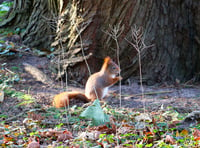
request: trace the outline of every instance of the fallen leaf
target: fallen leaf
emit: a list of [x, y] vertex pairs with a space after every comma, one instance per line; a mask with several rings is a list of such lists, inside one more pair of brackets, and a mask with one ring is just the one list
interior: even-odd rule
[[5, 128], [8, 128], [10, 126], [8, 125], [4, 125]]
[[176, 133], [176, 137], [179, 137], [180, 135], [177, 129]]
[[175, 140], [172, 136], [168, 135], [166, 135], [165, 142], [171, 144], [175, 144], [176, 141]]
[[194, 128], [194, 132], [193, 133], [194, 139], [195, 141], [199, 141], [200, 139], [200, 131], [198, 129]]
[[97, 141], [96, 142], [99, 146], [103, 148], [104, 147], [103, 143], [101, 143]]
[[196, 138], [193, 140], [197, 141], [200, 141], [200, 137]]
[[81, 140], [85, 139], [94, 140], [98, 140], [99, 139], [99, 135], [102, 133], [98, 131], [91, 131], [89, 132], [82, 132], [77, 139], [83, 139]]
[[3, 140], [5, 144], [9, 142], [14, 142], [16, 145], [16, 140], [12, 137], [7, 135], [3, 135], [4, 139]]
[[72, 133], [70, 131], [66, 130], [62, 132], [64, 133], [62, 134], [67, 134], [71, 136], [72, 138]]
[[131, 132], [130, 131], [135, 129], [135, 127], [131, 125], [127, 124], [122, 124], [122, 126], [121, 127], [117, 129], [118, 133], [123, 134]]
[[71, 139], [73, 139], [72, 133], [70, 131], [66, 130], [62, 131], [58, 131], [53, 129], [49, 129], [48, 131], [39, 132], [39, 135], [42, 137], [52, 137], [50, 138], [54, 137], [57, 138], [57, 141], [60, 142]]
[[155, 135], [151, 132], [144, 132], [145, 136], [152, 136]]
[[141, 113], [141, 114], [135, 117], [135, 120], [138, 122], [142, 122], [140, 121], [147, 122], [145, 121], [149, 122], [152, 122], [152, 118], [146, 113]]
[[35, 141], [30, 142], [27, 147], [28, 148], [40, 148], [40, 144], [34, 140]]
[[152, 118], [152, 123], [155, 127], [156, 125], [156, 120], [153, 116]]
[[145, 134], [144, 140], [148, 142], [146, 143], [153, 143], [153, 139], [154, 135], [152, 132], [148, 132], [144, 131], [144, 136]]
[[177, 124], [181, 122], [177, 120], [178, 121], [173, 121], [172, 123], [167, 126], [170, 128], [176, 128]]
[[116, 131], [116, 126], [114, 121], [115, 121], [114, 117], [110, 116], [109, 120], [111, 121], [106, 123], [107, 124], [97, 126], [91, 127], [88, 128], [88, 131], [99, 131], [101, 133], [111, 134], [114, 133], [115, 135]]
[[89, 127], [88, 130], [91, 131], [100, 131], [98, 132], [109, 134], [116, 133], [116, 127], [113, 123], [113, 126], [112, 124], [110, 129], [108, 126], [109, 125], [102, 125], [93, 127]]
[[71, 139], [73, 139], [72, 133], [70, 131], [66, 130], [64, 131], [60, 134], [61, 133], [57, 134], [56, 133], [57, 139], [57, 141], [60, 142]]
[[110, 122], [109, 120], [109, 116], [106, 114], [104, 112], [100, 104], [100, 103], [99, 99], [96, 99], [93, 103], [93, 104], [86, 108], [80, 115], [80, 117], [87, 119], [92, 119], [92, 124], [95, 126], [102, 125], [106, 123], [106, 122]]
[[28, 114], [28, 118], [33, 120], [37, 120], [40, 121], [44, 119], [44, 118], [41, 114], [37, 114], [33, 112], [29, 112]]
[[71, 135], [67, 134], [62, 133], [64, 134], [59, 134], [57, 140], [58, 142], [62, 142], [73, 138]]
[[188, 134], [188, 130], [185, 129], [181, 131], [180, 135], [185, 136], [189, 135]]

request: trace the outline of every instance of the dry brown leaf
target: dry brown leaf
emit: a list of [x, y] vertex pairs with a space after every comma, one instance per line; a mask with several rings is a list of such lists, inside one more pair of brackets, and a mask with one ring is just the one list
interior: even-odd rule
[[150, 131], [146, 132], [148, 131], [143, 131], [144, 135], [145, 135], [144, 140], [145, 141], [148, 143], [153, 143], [154, 133], [153, 133]]
[[[102, 125], [93, 127], [89, 127], [88, 130], [89, 131], [98, 131], [102, 133], [110, 134], [114, 133], [115, 135], [116, 131], [116, 128], [114, 116], [113, 118], [112, 116], [108, 119], [110, 119], [110, 123], [105, 124], [107, 125]], [[111, 126], [111, 128], [109, 127], [107, 126]]]
[[146, 113], [141, 113], [141, 114], [135, 117], [135, 120], [138, 122], [146, 122], [144, 121], [152, 122], [152, 119], [150, 115]]
[[107, 125], [103, 125], [92, 127], [90, 127], [89, 126], [88, 131], [98, 131], [102, 133], [110, 134], [114, 133], [115, 134], [116, 132], [116, 128], [115, 124], [112, 124], [110, 129]]
[[199, 130], [195, 128], [193, 134], [195, 142], [196, 141], [200, 141], [200, 131]]
[[151, 112], [152, 117], [154, 115], [160, 115], [160, 112]]
[[71, 132], [67, 130], [63, 131], [59, 131], [51, 129], [48, 130], [50, 131], [40, 132], [39, 131], [39, 135], [42, 137], [56, 137], [58, 142], [64, 141], [69, 139], [73, 139], [72, 133]]
[[99, 135], [102, 133], [98, 131], [91, 131], [89, 132], [83, 132], [79, 135], [78, 139], [82, 139], [82, 140], [86, 139], [93, 140], [98, 140], [99, 139]]
[[72, 133], [70, 131], [66, 130], [64, 131], [60, 134], [61, 133], [58, 134], [57, 132], [56, 136], [58, 137], [57, 140], [59, 142], [65, 141], [66, 140], [73, 139]]
[[5, 144], [9, 142], [13, 142], [16, 143], [16, 140], [12, 137], [7, 135], [3, 135], [4, 139], [3, 140]]
[[57, 140], [58, 142], [62, 142], [66, 140], [72, 139], [73, 137], [71, 135], [63, 133], [64, 134], [59, 134]]
[[67, 134], [71, 136], [72, 138], [72, 133], [70, 131], [66, 130], [62, 132], [64, 133], [62, 134]]
[[180, 135], [177, 129], [176, 133], [176, 137], [179, 137]]
[[35, 141], [30, 142], [27, 147], [28, 148], [40, 148], [40, 144], [34, 140]]
[[118, 127], [118, 132], [121, 134], [129, 133], [130, 132], [134, 129], [135, 129], [135, 127], [131, 125], [127, 124], [122, 124], [122, 125], [119, 129]]
[[33, 112], [29, 112], [28, 114], [28, 118], [35, 120], [36, 120], [40, 121], [44, 119], [44, 118], [41, 114], [37, 114]]
[[172, 123], [167, 126], [170, 128], [175, 128], [176, 127], [179, 122], [180, 124], [180, 121], [176, 120], [178, 121], [173, 121]]
[[175, 144], [175, 140], [172, 136], [168, 135], [166, 135], [165, 142], [171, 144]]
[[155, 127], [157, 124], [156, 125], [157, 121], [156, 120], [153, 116], [152, 118], [152, 123]]
[[188, 130], [185, 129], [181, 131], [180, 135], [185, 136], [189, 135], [188, 134]]
[[39, 133], [41, 137], [51, 137], [56, 136], [56, 133], [62, 134], [62, 132], [55, 131], [51, 129], [48, 130], [50, 131], [41, 132]]

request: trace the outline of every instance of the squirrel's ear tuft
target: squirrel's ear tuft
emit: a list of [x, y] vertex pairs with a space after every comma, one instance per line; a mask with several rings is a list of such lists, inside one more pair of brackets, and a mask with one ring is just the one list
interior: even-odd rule
[[104, 60], [104, 62], [106, 62], [109, 63], [107, 62], [111, 61], [111, 59], [108, 55]]

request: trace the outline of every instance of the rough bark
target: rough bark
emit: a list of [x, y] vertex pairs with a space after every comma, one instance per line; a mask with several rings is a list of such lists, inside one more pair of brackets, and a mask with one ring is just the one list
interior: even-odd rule
[[[97, 71], [100, 65], [99, 59], [108, 55], [116, 59], [116, 50], [111, 50], [116, 48], [116, 45], [113, 39], [102, 31], [109, 30], [109, 25], [113, 26], [119, 24], [124, 25], [125, 30], [119, 38], [120, 52], [120, 58], [122, 70], [122, 74], [125, 79], [134, 76], [138, 75], [138, 62], [136, 50], [123, 39], [131, 39], [131, 28], [135, 25], [143, 27], [146, 35], [146, 44], [155, 44], [153, 48], [149, 49], [142, 53], [142, 68], [144, 76], [148, 79], [150, 79], [156, 82], [167, 81], [174, 81], [178, 79], [182, 81], [186, 81], [198, 75], [200, 69], [199, 32], [200, 19], [199, 6], [200, 2], [196, 0], [142, 0], [124, 1], [102, 0], [94, 1], [91, 0], [87, 1], [67, 1], [65, 5], [67, 9], [62, 8], [64, 16], [64, 23], [60, 25], [62, 29], [57, 37], [57, 40], [54, 45], [59, 45], [58, 38], [60, 37], [62, 41], [62, 44], [67, 51], [74, 50], [73, 46], [80, 43], [80, 37], [76, 29], [80, 30], [83, 43], [83, 45], [88, 45], [84, 48], [85, 54], [92, 53], [93, 55], [89, 63], [92, 71]], [[73, 73], [78, 70], [87, 68], [80, 68], [85, 65], [78, 64], [80, 65], [75, 65], [71, 71]], [[83, 74], [77, 74], [78, 77], [83, 77]], [[75, 55], [79, 53], [81, 57], [82, 55], [81, 51]]]
[[31, 15], [29, 19], [30, 19], [28, 26], [27, 26], [25, 31], [22, 35], [24, 45], [25, 44], [27, 44], [32, 47], [45, 48], [49, 48], [52, 41], [53, 41], [55, 33], [56, 27], [57, 8], [57, 4], [55, 0], [34, 0], [33, 5], [33, 9]]
[[30, 46], [31, 47], [44, 48], [49, 49], [50, 45], [53, 40], [55, 36], [56, 24], [57, 11], [58, 7], [57, 5], [57, 1], [51, 0], [14, 0], [14, 3], [13, 7], [7, 16], [7, 19], [0, 23], [0, 27], [20, 28], [21, 30], [25, 30], [21, 33], [22, 40], [23, 38], [23, 43]]
[[28, 21], [32, 10], [31, 4], [32, 6], [32, 0], [15, 0], [13, 4], [13, 6], [8, 13], [5, 18], [4, 21], [0, 22], [0, 27], [3, 27], [24, 28], [28, 25]]
[[[138, 63], [137, 52], [125, 39], [131, 40], [131, 28], [135, 25], [143, 27], [146, 37], [145, 41], [147, 45], [154, 44], [152, 48], [145, 50], [142, 54], [142, 67], [143, 75], [148, 79], [156, 82], [181, 80], [186, 81], [198, 76], [200, 72], [200, 6], [200, 1], [196, 0], [125, 0], [121, 1], [111, 0], [89, 0], [85, 1], [81, 0], [62, 0], [58, 1], [52, 6], [58, 6], [58, 9], [54, 9], [54, 13], [49, 13], [49, 5], [41, 0], [33, 3], [26, 31], [23, 36], [24, 43], [34, 46], [46, 46], [45, 41], [50, 38], [50, 34], [43, 32], [50, 32], [47, 23], [43, 22], [44, 18], [40, 16], [41, 12], [47, 18], [53, 18], [53, 14], [58, 14], [56, 21], [57, 28], [55, 40], [51, 45], [57, 49], [55, 54], [58, 55], [55, 61], [61, 62], [68, 73], [67, 78], [83, 83], [88, 76], [88, 71], [83, 56], [83, 52], [87, 56], [89, 65], [92, 72], [99, 70], [103, 57], [109, 55], [116, 60], [116, 46], [115, 42], [109, 35], [104, 32], [110, 29], [109, 25], [114, 26], [120, 24], [124, 26], [124, 30], [118, 39], [120, 50], [120, 61], [122, 69], [122, 76], [126, 79], [130, 77], [138, 75]], [[44, 27], [48, 28], [46, 30], [40, 29]], [[40, 37], [42, 33], [43, 38]]]

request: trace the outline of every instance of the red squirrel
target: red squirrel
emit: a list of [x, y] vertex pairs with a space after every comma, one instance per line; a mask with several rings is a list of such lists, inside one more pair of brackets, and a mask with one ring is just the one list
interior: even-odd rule
[[106, 57], [104, 60], [104, 62], [100, 71], [93, 74], [89, 77], [86, 83], [85, 90], [85, 94], [78, 92], [72, 91], [74, 92], [64, 92], [59, 94], [54, 97], [53, 102], [53, 106], [55, 106], [57, 108], [63, 107], [69, 105], [69, 99], [77, 99], [82, 100], [86, 102], [93, 101], [98, 98], [99, 99], [101, 100], [102, 99], [106, 96], [108, 92], [108, 88], [123, 78], [121, 76], [117, 76], [118, 73], [119, 75], [120, 70], [119, 66], [114, 62], [113, 61], [110, 57]]

